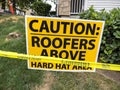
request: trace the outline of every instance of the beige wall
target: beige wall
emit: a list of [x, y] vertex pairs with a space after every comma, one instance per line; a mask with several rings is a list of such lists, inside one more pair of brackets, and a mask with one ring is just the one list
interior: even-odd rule
[[58, 11], [58, 15], [63, 16], [70, 16], [70, 1], [72, 0], [59, 0], [58, 9], [59, 7]]

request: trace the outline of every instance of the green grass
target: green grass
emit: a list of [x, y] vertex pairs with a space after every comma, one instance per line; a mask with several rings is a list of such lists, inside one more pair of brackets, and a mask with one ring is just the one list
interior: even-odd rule
[[[41, 84], [43, 80], [44, 75], [44, 71], [30, 70], [27, 69], [27, 61], [23, 61], [19, 60], [6, 58], [0, 57], [0, 90], [31, 90], [31, 88], [35, 87], [36, 84]], [[12, 19], [6, 20], [5, 19], [9, 17], [10, 16], [5, 16], [1, 17], [0, 15], [0, 19], [4, 19], [4, 20], [1, 24], [0, 22], [0, 50], [11, 51], [22, 53], [26, 53], [26, 49], [25, 32], [24, 21], [24, 17], [20, 18], [18, 21], [14, 22], [13, 21]], [[12, 32], [19, 32], [22, 36], [22, 37], [6, 41], [7, 40], [5, 40], [8, 34]]]
[[105, 76], [100, 75], [97, 73], [87, 73], [83, 72], [77, 73], [69, 73], [61, 72], [57, 72], [53, 74], [55, 74], [55, 81], [54, 85], [53, 85], [51, 90], [120, 90], [120, 84], [118, 84], [115, 82], [111, 81], [111, 80], [104, 77]]

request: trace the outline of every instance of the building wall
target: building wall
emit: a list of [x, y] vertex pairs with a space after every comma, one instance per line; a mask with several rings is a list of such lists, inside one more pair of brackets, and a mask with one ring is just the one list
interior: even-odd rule
[[61, 16], [70, 16], [70, 1], [72, 0], [59, 0], [58, 3], [58, 15]]
[[99, 11], [100, 10], [106, 8], [104, 9], [108, 11], [114, 8], [120, 7], [120, 0], [86, 0], [85, 6], [86, 5], [85, 9], [88, 9], [92, 4], [94, 6], [95, 10]]
[[[84, 9], [82, 10], [86, 10], [93, 5], [95, 10], [100, 11], [102, 9], [104, 9], [108, 11], [114, 8], [115, 8], [119, 7], [120, 9], [120, 0], [84, 0]], [[57, 13], [58, 11], [58, 16], [71, 16], [70, 9], [71, 5], [70, 7], [71, 3], [71, 0], [58, 0], [58, 6], [57, 11], [58, 9]], [[72, 15], [75, 16], [77, 15]]]

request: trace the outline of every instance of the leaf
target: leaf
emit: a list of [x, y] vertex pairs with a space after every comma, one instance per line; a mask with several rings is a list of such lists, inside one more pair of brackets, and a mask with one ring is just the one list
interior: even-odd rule
[[120, 39], [120, 31], [117, 31], [112, 34], [115, 36], [115, 37]]

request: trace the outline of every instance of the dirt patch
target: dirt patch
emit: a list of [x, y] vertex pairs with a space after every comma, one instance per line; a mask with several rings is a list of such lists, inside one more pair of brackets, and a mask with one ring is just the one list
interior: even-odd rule
[[6, 37], [5, 41], [9, 41], [9, 40], [18, 38], [22, 36], [20, 33], [16, 32], [13, 32], [9, 33]]
[[97, 73], [98, 73], [109, 79], [110, 79], [118, 83], [120, 83], [120, 72], [113, 71], [107, 70], [103, 70], [97, 69]]
[[17, 22], [19, 18], [22, 18], [22, 16], [10, 16], [6, 18], [0, 19], [0, 23], [5, 22], [3, 21], [11, 20], [13, 22]]
[[40, 86], [36, 86], [34, 90], [50, 90], [52, 85], [54, 82], [54, 77], [51, 72], [46, 72], [46, 74], [43, 82], [45, 82]]

